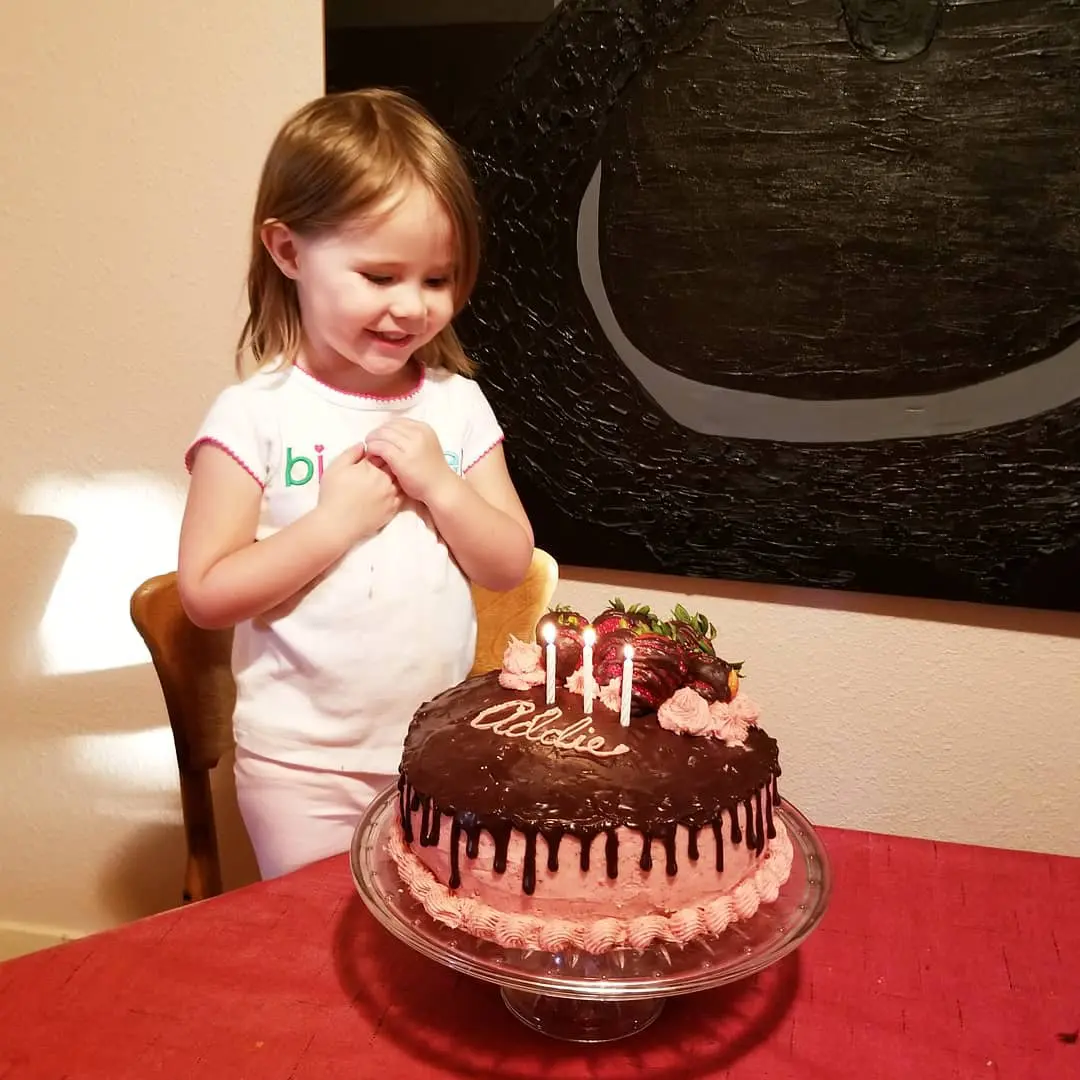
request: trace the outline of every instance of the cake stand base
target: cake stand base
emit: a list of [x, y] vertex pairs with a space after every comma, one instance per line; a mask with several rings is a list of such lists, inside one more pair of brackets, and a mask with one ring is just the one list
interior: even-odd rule
[[664, 998], [635, 1000], [574, 999], [503, 987], [500, 994], [509, 1011], [524, 1024], [549, 1037], [579, 1043], [598, 1043], [614, 1041], [640, 1032], [653, 1023], [661, 1013], [665, 1003]]

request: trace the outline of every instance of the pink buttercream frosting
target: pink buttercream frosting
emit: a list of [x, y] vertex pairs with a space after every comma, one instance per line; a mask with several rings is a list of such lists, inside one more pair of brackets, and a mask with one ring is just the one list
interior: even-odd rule
[[759, 713], [757, 706], [740, 693], [730, 702], [708, 702], [692, 688], [683, 687], [661, 704], [657, 711], [658, 722], [665, 729], [685, 734], [716, 737], [721, 739], [729, 746], [744, 745], [750, 728], [757, 725]]
[[584, 692], [584, 673], [583, 668], [579, 667], [565, 681], [565, 686], [568, 691], [583, 696]]
[[668, 915], [653, 914], [624, 919], [613, 917], [581, 921], [542, 918], [537, 916], [505, 912], [471, 898], [459, 898], [438, 880], [410, 849], [397, 829], [390, 834], [387, 847], [410, 894], [417, 899], [431, 917], [449, 926], [509, 948], [559, 952], [571, 946], [593, 954], [621, 947], [644, 949], [656, 942], [685, 943], [701, 936], [721, 934], [734, 922], [751, 918], [762, 904], [774, 901], [790, 873], [793, 860], [793, 846], [782, 821], [776, 821], [776, 838], [771, 840], [765, 857], [729, 896], [716, 897], [699, 906], [684, 907]]
[[[605, 684], [596, 688], [597, 700], [605, 707], [614, 712], [619, 712], [621, 705], [621, 675]], [[568, 692], [584, 697], [584, 669], [579, 666], [565, 681], [564, 685]]]
[[729, 746], [744, 745], [750, 728], [757, 725], [760, 712], [756, 704], [742, 694], [738, 694], [731, 702], [713, 702], [709, 707], [710, 718], [716, 726], [715, 734]]
[[621, 692], [622, 682], [621, 675], [610, 681], [599, 690], [599, 700], [602, 705], [612, 711], [618, 713], [621, 707]]
[[544, 669], [541, 664], [541, 645], [523, 641], [511, 635], [503, 655], [499, 683], [504, 688], [519, 691], [524, 691], [544, 683], [546, 677]]
[[660, 705], [657, 711], [659, 725], [667, 730], [693, 735], [714, 734], [708, 702], [692, 688], [682, 687]]

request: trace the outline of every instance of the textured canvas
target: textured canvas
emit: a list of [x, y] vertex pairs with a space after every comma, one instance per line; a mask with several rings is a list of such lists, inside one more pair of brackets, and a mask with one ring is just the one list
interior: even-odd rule
[[1080, 610], [1080, 5], [1069, 0], [880, 0], [665, 0], [598, 4], [568, 0], [473, 119], [464, 135], [478, 174], [489, 234], [485, 276], [461, 329], [510, 438], [512, 467], [542, 543], [564, 563]]

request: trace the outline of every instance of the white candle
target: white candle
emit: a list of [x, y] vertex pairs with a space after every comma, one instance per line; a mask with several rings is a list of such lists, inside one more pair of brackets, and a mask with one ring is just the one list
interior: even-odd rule
[[593, 648], [596, 638], [595, 630], [590, 626], [583, 631], [583, 640], [584, 644], [582, 660], [583, 678], [584, 713], [588, 715], [592, 713], [595, 686], [593, 676]]
[[630, 727], [630, 711], [633, 676], [633, 662], [634, 648], [629, 644], [624, 647], [624, 661], [622, 669], [621, 682], [620, 715], [620, 725], [624, 727]]
[[546, 645], [545, 659], [546, 677], [546, 705], [553, 705], [555, 701], [555, 683], [557, 662], [555, 645], [556, 629], [554, 623], [549, 621], [544, 624], [542, 632]]

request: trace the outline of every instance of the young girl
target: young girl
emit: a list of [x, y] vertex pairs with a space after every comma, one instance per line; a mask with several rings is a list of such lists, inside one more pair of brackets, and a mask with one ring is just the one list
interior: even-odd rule
[[388, 90], [369, 90], [320, 98], [289, 118], [273, 144], [264, 167], [255, 209], [248, 286], [250, 313], [238, 346], [238, 369], [246, 352], [259, 364], [253, 375], [218, 396], [187, 454], [190, 486], [180, 542], [178, 586], [188, 616], [205, 628], [234, 626], [236, 781], [239, 804], [264, 878], [347, 848], [359, 813], [397, 771], [404, 734], [417, 705], [464, 678], [472, 663], [476, 629], [469, 582], [506, 590], [522, 580], [532, 556], [532, 531], [506, 470], [499, 428], [450, 323], [469, 298], [477, 274], [479, 235], [473, 190], [462, 161], [446, 134], [410, 99]]

